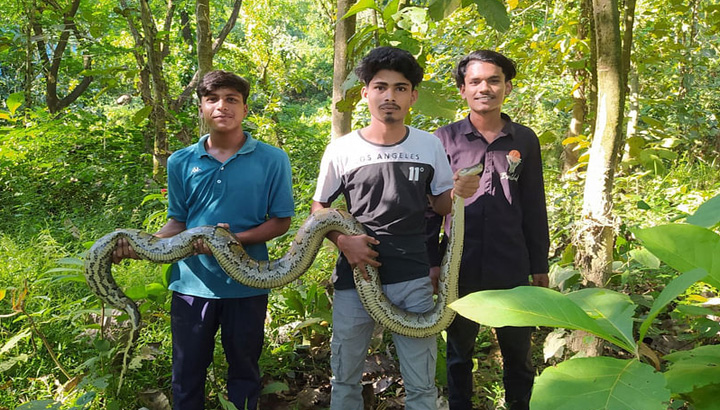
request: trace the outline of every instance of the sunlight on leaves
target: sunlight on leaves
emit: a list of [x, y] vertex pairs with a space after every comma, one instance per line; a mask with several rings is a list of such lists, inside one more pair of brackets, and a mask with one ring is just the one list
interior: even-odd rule
[[692, 391], [697, 388], [715, 384], [720, 388], [720, 345], [708, 345], [698, 347], [688, 351], [679, 351], [663, 356], [671, 363], [664, 376], [667, 380], [667, 384], [673, 393], [687, 393]]
[[621, 339], [628, 345], [634, 347], [635, 343], [632, 331], [633, 329], [633, 316], [636, 306], [627, 295], [606, 289], [598, 288], [589, 288], [569, 293], [567, 296], [579, 306], [602, 327], [608, 333], [616, 336]]
[[6, 101], [7, 106], [11, 116], [14, 116], [17, 110], [25, 101], [25, 97], [23, 92], [17, 92], [9, 95]]
[[694, 283], [707, 276], [707, 272], [702, 267], [683, 274], [672, 280], [663, 290], [653, 303], [651, 309], [646, 318], [640, 326], [638, 339], [643, 340], [645, 335], [655, 318], [665, 306], [674, 300]]
[[717, 195], [704, 203], [697, 209], [695, 213], [686, 219], [688, 223], [706, 228], [710, 228], [719, 223], [720, 223], [720, 195]]
[[670, 397], [670, 391], [666, 389], [663, 375], [655, 371], [651, 366], [635, 360], [624, 360], [607, 357], [593, 357], [573, 359], [546, 369], [536, 380], [531, 401], [531, 408], [538, 410], [575, 410], [579, 409], [636, 410], [665, 410]]
[[646, 248], [669, 266], [681, 272], [687, 272], [697, 268], [704, 268], [709, 274], [704, 280], [716, 287], [720, 287], [720, 235], [708, 229], [693, 225], [683, 224], [668, 224], [644, 229], [633, 230], [633, 232]]
[[613, 343], [631, 352], [635, 351], [634, 343], [628, 343], [619, 331], [609, 332], [567, 296], [559, 292], [541, 287], [522, 286], [508, 290], [494, 290], [475, 292], [460, 299], [448, 305], [462, 315], [483, 325], [492, 327], [513, 326], [545, 326], [584, 330]]

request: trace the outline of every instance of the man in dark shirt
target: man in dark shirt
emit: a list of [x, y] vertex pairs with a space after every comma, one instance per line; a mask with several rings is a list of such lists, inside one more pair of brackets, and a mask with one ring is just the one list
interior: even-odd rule
[[[457, 85], [470, 110], [469, 117], [439, 129], [434, 133], [442, 141], [454, 171], [482, 162], [484, 166], [478, 191], [466, 201], [465, 241], [460, 273], [460, 297], [479, 290], [506, 289], [524, 285], [548, 286], [548, 256], [549, 239], [540, 147], [536, 134], [529, 128], [513, 122], [501, 109], [504, 99], [511, 91], [516, 69], [513, 61], [495, 51], [481, 50], [470, 54], [460, 61], [455, 72]], [[531, 342], [532, 328], [503, 327], [495, 329], [503, 359], [505, 396], [508, 409], [528, 409], [535, 372], [531, 360]], [[447, 331], [447, 368], [450, 410], [472, 409], [473, 384], [472, 380], [473, 350], [480, 325], [458, 315]], [[431, 277], [436, 284], [445, 237], [439, 247], [437, 242], [443, 218], [435, 214], [428, 222], [428, 249], [431, 260]]]

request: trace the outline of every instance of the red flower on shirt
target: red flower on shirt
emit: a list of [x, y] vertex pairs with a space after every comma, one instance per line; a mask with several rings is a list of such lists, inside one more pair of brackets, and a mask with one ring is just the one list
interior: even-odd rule
[[514, 174], [516, 169], [520, 164], [522, 161], [520, 152], [516, 150], [511, 150], [506, 156], [506, 157], [508, 161], [508, 173], [510, 174]]

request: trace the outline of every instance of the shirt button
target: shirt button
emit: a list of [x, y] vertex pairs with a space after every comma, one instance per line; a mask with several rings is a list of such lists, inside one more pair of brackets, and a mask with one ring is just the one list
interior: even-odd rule
[[219, 178], [216, 182], [219, 184], [220, 182], [221, 184], [221, 180]]
[[224, 171], [224, 166], [219, 169], [222, 171]]

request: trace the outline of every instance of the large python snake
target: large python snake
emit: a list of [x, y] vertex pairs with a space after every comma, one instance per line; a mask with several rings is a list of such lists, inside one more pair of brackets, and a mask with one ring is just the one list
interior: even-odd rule
[[[195, 254], [193, 243], [200, 238], [209, 247], [220, 265], [231, 278], [245, 285], [258, 288], [273, 288], [282, 286], [295, 280], [311, 267], [327, 233], [337, 231], [349, 235], [361, 235], [366, 233], [362, 225], [346, 211], [330, 208], [315, 211], [300, 227], [287, 253], [277, 260], [259, 261], [252, 258], [246, 253], [234, 235], [227, 229], [215, 226], [202, 226], [189, 229], [169, 238], [159, 238], [137, 229], [122, 229], [114, 231], [97, 240], [86, 254], [84, 268], [87, 283], [91, 290], [104, 302], [127, 313], [131, 322], [129, 341], [123, 353], [123, 365], [118, 384], [119, 391], [131, 351], [137, 339], [140, 326], [140, 313], [135, 302], [122, 291], [112, 276], [112, 254], [119, 239], [125, 238], [139, 257], [157, 263], [173, 263]], [[456, 313], [446, 306], [458, 298], [458, 277], [464, 237], [464, 199], [455, 195], [452, 202], [452, 227], [446, 252], [441, 267], [438, 295], [434, 308], [424, 313], [413, 313], [404, 311], [391, 303], [382, 291], [379, 274], [375, 267], [365, 266], [371, 281], [366, 281], [358, 268], [354, 269], [354, 279], [359, 296], [366, 310], [375, 321], [392, 332], [411, 337], [427, 337], [438, 333], [448, 327]], [[463, 175], [478, 174], [482, 169], [482, 164], [459, 171]]]

